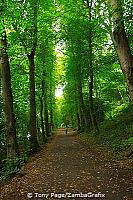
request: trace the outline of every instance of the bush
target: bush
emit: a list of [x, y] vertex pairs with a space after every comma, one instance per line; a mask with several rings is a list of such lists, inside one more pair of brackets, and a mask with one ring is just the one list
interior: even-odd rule
[[20, 156], [18, 156], [14, 159], [5, 159], [4, 162], [5, 163], [4, 167], [3, 167], [0, 175], [0, 179], [1, 181], [6, 179], [10, 177], [21, 169], [21, 168], [25, 163], [27, 161], [28, 157], [26, 153], [25, 153]]

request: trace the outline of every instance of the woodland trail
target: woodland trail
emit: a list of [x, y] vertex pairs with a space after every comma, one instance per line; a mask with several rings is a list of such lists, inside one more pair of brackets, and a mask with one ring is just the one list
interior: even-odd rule
[[[22, 169], [19, 173], [8, 182], [1, 186], [1, 200], [21, 200], [34, 199], [38, 200], [47, 199], [65, 199], [65, 198], [58, 196], [58, 198], [54, 197], [50, 197], [53, 195], [70, 193], [71, 198], [67, 197], [66, 199], [93, 199], [120, 200], [133, 200], [133, 179], [131, 166], [126, 165], [126, 164], [116, 160], [110, 151], [106, 149], [106, 147], [97, 144], [93, 142], [89, 142], [85, 140], [81, 140], [77, 134], [73, 131], [69, 131], [67, 135], [66, 135], [64, 130], [60, 128], [54, 136], [52, 140], [39, 152], [35, 155], [31, 157], [26, 165]], [[81, 193], [83, 194], [88, 193], [89, 197], [72, 197], [72, 195]], [[27, 193], [30, 193], [29, 197], [33, 196], [33, 198], [27, 198]], [[96, 196], [91, 197], [92, 193], [96, 195]]]

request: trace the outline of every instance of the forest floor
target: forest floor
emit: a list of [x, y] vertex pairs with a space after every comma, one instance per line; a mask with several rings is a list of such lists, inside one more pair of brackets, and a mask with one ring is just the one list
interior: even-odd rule
[[104, 146], [91, 141], [81, 139], [73, 130], [69, 130], [67, 135], [65, 134], [65, 130], [61, 129], [56, 132], [51, 141], [46, 145], [36, 154], [30, 157], [26, 165], [22, 167], [21, 171], [14, 176], [11, 180], [1, 185], [1, 193], [0, 200], [24, 200], [33, 199], [37, 200], [48, 199], [93, 199], [120, 200], [133, 200], [133, 168], [132, 164], [129, 160], [125, 160], [121, 161], [117, 160], [110, 150]]

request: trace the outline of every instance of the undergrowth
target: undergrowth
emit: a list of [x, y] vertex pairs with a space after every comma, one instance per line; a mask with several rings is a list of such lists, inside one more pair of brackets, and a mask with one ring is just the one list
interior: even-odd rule
[[[33, 150], [28, 150], [31, 148], [27, 147], [27, 151], [24, 152], [19, 155], [15, 156], [17, 157], [13, 159], [5, 158], [4, 159], [5, 154], [3, 157], [4, 158], [0, 160], [0, 182], [2, 182], [6, 181], [16, 174], [18, 172], [19, 172], [23, 165], [25, 165], [28, 160], [30, 156], [34, 155], [36, 152], [31, 151]], [[51, 133], [47, 139], [45, 139], [44, 143], [41, 144], [39, 149], [37, 150], [40, 151], [44, 146], [45, 145], [51, 140], [53, 135], [55, 134], [53, 132], [52, 135]]]
[[101, 123], [99, 127], [99, 134], [95, 132], [92, 131], [92, 132], [87, 133], [85, 137], [87, 137], [87, 135], [93, 139], [97, 140], [97, 141], [106, 145], [110, 146], [113, 150], [118, 156], [120, 158], [122, 158], [126, 156], [128, 157], [133, 156], [133, 112], [131, 107], [129, 107], [122, 111], [120, 115], [113, 118], [114, 119], [107, 120]]
[[0, 172], [0, 182], [3, 181], [7, 180], [8, 179], [18, 172], [21, 168], [26, 162], [28, 159], [28, 155], [26, 154], [22, 154], [24, 155], [18, 156], [14, 159], [6, 159], [3, 161], [4, 163], [2, 170]]

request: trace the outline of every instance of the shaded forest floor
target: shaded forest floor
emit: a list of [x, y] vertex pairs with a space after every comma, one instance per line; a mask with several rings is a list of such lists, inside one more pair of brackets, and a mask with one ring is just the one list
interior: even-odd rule
[[[69, 130], [66, 136], [64, 129], [59, 129], [51, 141], [39, 152], [35, 155], [30, 158], [26, 165], [22, 167], [21, 171], [14, 176], [11, 180], [1, 186], [1, 193], [0, 200], [7, 200], [46, 199], [57, 199], [56, 194], [62, 194], [71, 193], [69, 199], [96, 199], [119, 200], [133, 200], [133, 167], [131, 162], [125, 160], [121, 161], [116, 160], [113, 154], [104, 146], [98, 144], [94, 142], [86, 140], [82, 140], [74, 131]], [[73, 195], [79, 193], [89, 193], [88, 196], [90, 197], [73, 197]], [[65, 199], [59, 195], [58, 199]], [[28, 198], [26, 194], [30, 193]], [[97, 198], [99, 194], [99, 198]]]

